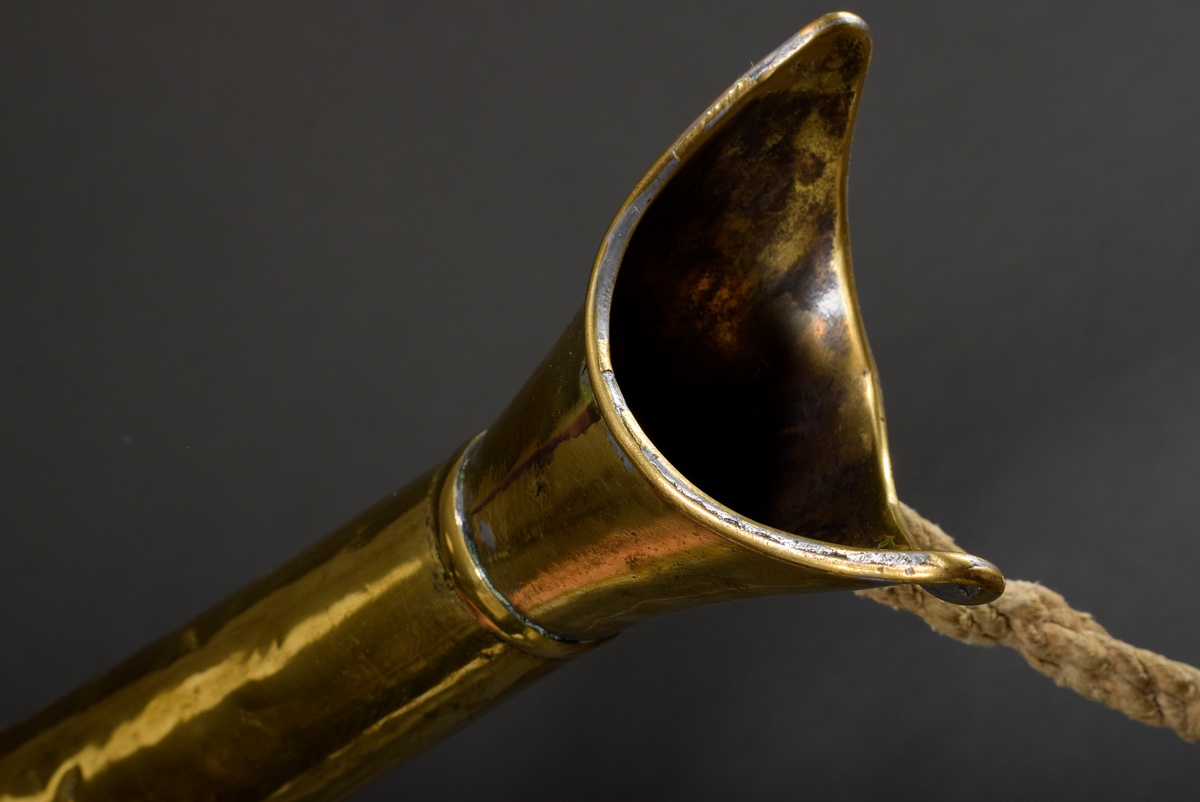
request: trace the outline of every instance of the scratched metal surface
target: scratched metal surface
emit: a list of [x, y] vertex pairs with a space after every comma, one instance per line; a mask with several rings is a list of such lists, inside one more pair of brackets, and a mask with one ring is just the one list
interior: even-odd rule
[[[0, 15], [0, 517], [0, 723], [19, 719], [268, 569], [444, 456], [498, 414], [577, 309], [598, 240], [624, 196], [661, 150], [739, 73], [828, 6], [788, 3], [678, 5], [444, 5], [415, 11], [380, 3], [280, 10], [219, 3], [194, 11], [126, 5], [84, 10], [53, 3]], [[1200, 561], [1191, 496], [1200, 473], [1199, 166], [1193, 143], [1200, 124], [1200, 12], [1183, 4], [1140, 4], [1136, 14], [1047, 2], [977, 6], [862, 1], [851, 7], [872, 25], [877, 41], [851, 159], [850, 209], [858, 288], [882, 380], [900, 495], [1013, 577], [1040, 579], [1097, 616], [1116, 636], [1200, 664], [1191, 586]], [[757, 600], [644, 624], [547, 678], [361, 795], [363, 799], [421, 798], [605, 799], [634, 792], [666, 798], [848, 798], [890, 791], [930, 798], [1160, 798], [1193, 786], [1196, 750], [1055, 688], [1012, 656], [968, 648], [930, 635], [920, 623], [849, 596]]]

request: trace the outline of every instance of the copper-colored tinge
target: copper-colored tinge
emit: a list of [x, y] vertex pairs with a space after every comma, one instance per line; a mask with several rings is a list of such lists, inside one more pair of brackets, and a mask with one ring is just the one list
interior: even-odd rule
[[446, 733], [509, 689], [647, 616], [703, 603], [758, 595], [917, 584], [944, 599], [971, 604], [994, 599], [1004, 586], [994, 565], [961, 553], [913, 551], [899, 511], [889, 467], [879, 388], [855, 302], [845, 211], [845, 187], [851, 131], [869, 56], [869, 33], [858, 18], [840, 13], [813, 22], [740, 79], [689, 128], [634, 189], [603, 241], [582, 312], [499, 421], [443, 466], [377, 506], [284, 568], [0, 738], [0, 799], [296, 799], [342, 795]]

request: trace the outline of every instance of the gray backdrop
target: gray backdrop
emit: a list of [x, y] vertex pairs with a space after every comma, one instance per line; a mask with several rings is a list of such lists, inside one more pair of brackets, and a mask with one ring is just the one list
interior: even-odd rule
[[[828, 6], [809, 2], [604, 3], [421, 4], [4, 4], [0, 23], [0, 723], [23, 717], [278, 563], [432, 464], [495, 417], [580, 305], [591, 259], [613, 212], [657, 154], [739, 73]], [[858, 287], [886, 398], [899, 493], [1013, 577], [1040, 579], [1095, 615], [1119, 637], [1197, 664], [1195, 485], [1200, 473], [1199, 271], [1200, 8], [1193, 4], [885, 2], [850, 3], [873, 27], [877, 44], [856, 138], [849, 194]], [[902, 799], [1159, 799], [1196, 790], [1197, 749], [1055, 688], [1013, 654], [967, 647], [931, 634], [920, 622], [847, 595], [753, 601], [677, 615], [639, 626], [517, 696], [364, 793], [362, 799], [846, 799], [887, 793]]]

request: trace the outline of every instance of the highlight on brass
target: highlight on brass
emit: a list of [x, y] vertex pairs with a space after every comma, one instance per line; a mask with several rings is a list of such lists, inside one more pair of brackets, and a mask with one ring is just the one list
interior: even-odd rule
[[0, 737], [0, 799], [304, 799], [342, 797], [434, 741], [511, 689], [649, 616], [704, 603], [751, 596], [915, 584], [946, 600], [967, 604], [988, 602], [1004, 589], [996, 567], [968, 554], [914, 551], [899, 512], [889, 464], [880, 392], [855, 300], [845, 207], [849, 143], [871, 48], [866, 24], [850, 14], [833, 14], [806, 27], [744, 75], [688, 128], [634, 189], [603, 239], [581, 312], [499, 420], [449, 459], [277, 571]]

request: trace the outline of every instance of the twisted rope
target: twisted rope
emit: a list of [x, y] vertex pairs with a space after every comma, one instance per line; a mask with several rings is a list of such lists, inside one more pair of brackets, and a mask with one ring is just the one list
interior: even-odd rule
[[[1200, 739], [1200, 670], [1112, 637], [1090, 614], [1072, 609], [1061, 595], [1034, 582], [1008, 581], [1006, 591], [998, 600], [982, 606], [966, 607], [944, 603], [914, 586], [898, 586], [857, 592], [873, 601], [918, 615], [937, 632], [967, 643], [989, 646], [1002, 645], [1017, 650], [1032, 667], [1061, 685], [1145, 724], [1169, 728], [1189, 743]], [[923, 550], [961, 551], [949, 535], [909, 507], [901, 505], [916, 547]]]

